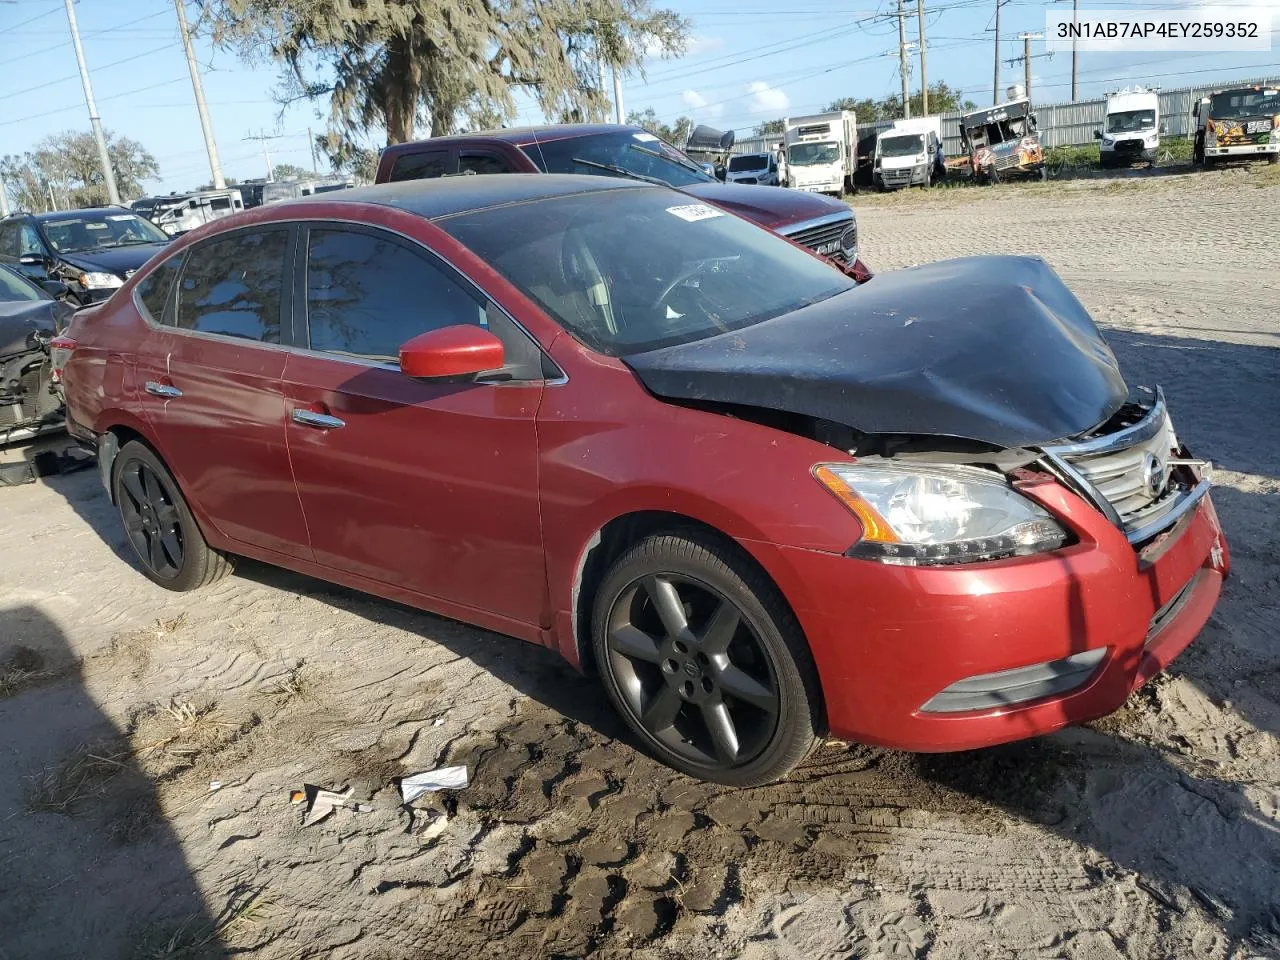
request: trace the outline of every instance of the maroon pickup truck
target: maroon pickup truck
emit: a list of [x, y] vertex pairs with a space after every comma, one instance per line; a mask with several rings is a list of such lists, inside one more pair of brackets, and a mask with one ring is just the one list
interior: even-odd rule
[[684, 154], [639, 127], [609, 124], [572, 124], [514, 128], [438, 138], [389, 146], [381, 154], [375, 180], [380, 183], [465, 174], [540, 173], [600, 174], [660, 182], [764, 226], [834, 261], [859, 284], [871, 278], [871, 271], [858, 259], [857, 226], [853, 210], [841, 201], [820, 195], [777, 188], [723, 183], [706, 174]]

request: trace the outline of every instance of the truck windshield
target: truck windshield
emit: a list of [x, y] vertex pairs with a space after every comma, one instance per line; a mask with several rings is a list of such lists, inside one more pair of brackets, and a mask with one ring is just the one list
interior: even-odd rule
[[463, 212], [435, 222], [484, 260], [588, 347], [611, 356], [624, 356], [676, 344], [692, 342], [756, 324], [855, 288], [853, 281], [828, 264], [769, 231], [667, 188], [637, 184], [633, 187], [594, 191]]
[[766, 169], [768, 162], [767, 155], [757, 154], [730, 157], [727, 169], [732, 172], [739, 172]]
[[1246, 116], [1265, 116], [1280, 113], [1280, 91], [1271, 89], [1263, 90], [1248, 89], [1221, 92], [1213, 95], [1211, 99], [1209, 117], [1225, 119]]
[[1108, 133], [1135, 132], [1153, 129], [1156, 124], [1156, 113], [1154, 109], [1143, 109], [1141, 110], [1119, 111], [1107, 115], [1107, 124], [1106, 129]]
[[913, 156], [923, 152], [924, 148], [923, 135], [901, 135], [882, 138], [880, 142], [880, 154], [885, 157], [896, 157]]
[[788, 159], [790, 164], [800, 166], [831, 164], [839, 161], [840, 157], [839, 143], [834, 142], [822, 142], [818, 143], [800, 143], [794, 144], [789, 148]]
[[654, 135], [639, 131], [620, 131], [542, 141], [526, 145], [523, 149], [544, 172], [620, 176], [624, 175], [604, 168], [615, 167], [678, 187], [708, 182], [714, 180], [681, 153]]
[[84, 252], [102, 248], [154, 243], [167, 243], [171, 239], [148, 221], [131, 213], [105, 214], [93, 215], [70, 215], [41, 221], [40, 225], [49, 243], [59, 253]]

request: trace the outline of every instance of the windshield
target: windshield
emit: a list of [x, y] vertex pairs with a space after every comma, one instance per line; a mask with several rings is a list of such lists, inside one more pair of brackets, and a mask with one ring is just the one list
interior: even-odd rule
[[1280, 114], [1280, 91], [1269, 89], [1265, 90], [1238, 90], [1219, 93], [1212, 96], [1210, 106], [1209, 116], [1216, 119], [1225, 119], [1240, 116], [1264, 116]]
[[682, 153], [651, 134], [641, 131], [619, 131], [546, 141], [525, 145], [524, 150], [545, 172], [626, 176], [625, 171], [678, 187], [714, 181]]
[[579, 340], [603, 354], [622, 356], [701, 339], [751, 325], [854, 288], [853, 281], [825, 262], [764, 229], [671, 190], [638, 186], [633, 189], [607, 190], [507, 205], [455, 215], [436, 222], [497, 270]]
[[840, 158], [839, 144], [835, 142], [823, 142], [819, 143], [803, 143], [793, 144], [788, 150], [788, 160], [791, 165], [800, 166], [828, 164], [838, 162]]
[[896, 157], [913, 156], [923, 152], [924, 148], [923, 135], [901, 135], [883, 138], [880, 143], [880, 154], [885, 157]]
[[727, 169], [732, 172], [739, 172], [765, 169], [768, 164], [767, 155], [757, 154], [730, 157]]
[[0, 267], [0, 301], [10, 302], [15, 301], [36, 301], [44, 299], [49, 299], [29, 283], [6, 268]]
[[1144, 109], [1140, 110], [1121, 111], [1107, 114], [1107, 133], [1133, 132], [1154, 129], [1156, 122], [1156, 113], [1154, 109]]
[[68, 215], [41, 221], [40, 225], [50, 245], [59, 253], [88, 252], [99, 249], [153, 243], [167, 243], [170, 238], [148, 221], [132, 213]]

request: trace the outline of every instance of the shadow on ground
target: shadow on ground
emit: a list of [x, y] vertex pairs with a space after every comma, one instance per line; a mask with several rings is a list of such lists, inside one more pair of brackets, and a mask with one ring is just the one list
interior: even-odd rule
[[81, 960], [88, 957], [129, 960], [160, 955], [203, 959], [222, 956], [217, 920], [208, 914], [180, 845], [159, 804], [154, 786], [135, 763], [129, 737], [105, 716], [85, 686], [82, 668], [58, 626], [33, 606], [0, 609], [0, 956], [4, 960]]

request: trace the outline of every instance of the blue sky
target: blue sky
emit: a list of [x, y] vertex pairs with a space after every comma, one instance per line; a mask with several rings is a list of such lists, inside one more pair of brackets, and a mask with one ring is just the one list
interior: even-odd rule
[[[652, 107], [666, 121], [682, 115], [745, 134], [759, 120], [816, 111], [838, 96], [878, 97], [899, 91], [896, 21], [883, 15], [897, 6], [890, 0], [822, 3], [817, 0], [659, 0], [693, 20], [694, 33], [690, 54], [679, 60], [652, 60], [644, 76], [626, 79], [623, 96], [628, 110]], [[76, 10], [100, 115], [106, 129], [138, 140], [158, 159], [163, 180], [151, 187], [167, 191], [195, 187], [210, 177], [172, 0], [79, 0]], [[0, 154], [20, 153], [51, 133], [89, 127], [62, 0], [0, 0], [0, 131]], [[266, 172], [260, 143], [244, 139], [261, 131], [278, 136], [267, 143], [273, 159], [309, 167], [308, 127], [321, 131], [326, 105], [293, 105], [282, 114], [273, 97], [279, 75], [271, 64], [248, 66], [232, 52], [215, 50], [205, 38], [196, 43], [224, 174], [239, 178], [261, 176]], [[1167, 87], [1280, 72], [1280, 41], [1270, 53], [1081, 54], [1081, 96], [1086, 98], [1139, 80]], [[991, 25], [996, 0], [925, 0], [929, 80], [943, 80], [980, 104], [990, 102], [993, 55]], [[1002, 59], [1022, 54], [1018, 33], [1044, 31], [1044, 1], [1006, 0], [1001, 9]], [[1069, 100], [1070, 54], [1033, 57], [1033, 96], [1041, 103]], [[1193, 0], [1082, 0], [1082, 9], [1196, 8]], [[1002, 64], [1003, 86], [1022, 80], [1023, 66]], [[522, 102], [519, 122], [541, 121], [535, 106]], [[906, 39], [916, 41], [915, 4], [910, 0]], [[1280, 0], [1263, 0], [1273, 11], [1274, 27], [1280, 27]], [[913, 54], [911, 84], [918, 87], [918, 63]], [[1043, 42], [1032, 41], [1032, 55], [1043, 52]], [[369, 146], [381, 146], [375, 133]]]

